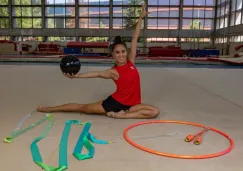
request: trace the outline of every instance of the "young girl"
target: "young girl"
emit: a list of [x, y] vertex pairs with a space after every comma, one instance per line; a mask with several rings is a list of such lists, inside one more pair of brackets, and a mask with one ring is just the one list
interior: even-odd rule
[[140, 16], [138, 20], [133, 34], [131, 46], [130, 50], [128, 55], [128, 49], [125, 43], [121, 40], [120, 35], [116, 37], [114, 42], [111, 47], [112, 51], [112, 55], [115, 60], [115, 65], [110, 69], [103, 71], [96, 71], [73, 75], [65, 74], [64, 75], [69, 78], [95, 78], [112, 79], [117, 87], [116, 91], [104, 100], [102, 100], [96, 103], [88, 104], [66, 104], [58, 106], [51, 107], [43, 106], [39, 106], [37, 110], [41, 112], [79, 112], [89, 114], [100, 114], [115, 118], [128, 119], [135, 118], [133, 119], [149, 118], [153, 118], [158, 116], [160, 112], [158, 108], [154, 106], [147, 104], [141, 104], [141, 98], [140, 77], [137, 69], [135, 65], [134, 65], [136, 54], [137, 43], [140, 32], [142, 22], [143, 18], [149, 13], [145, 9], [145, 5], [142, 5], [142, 11]]

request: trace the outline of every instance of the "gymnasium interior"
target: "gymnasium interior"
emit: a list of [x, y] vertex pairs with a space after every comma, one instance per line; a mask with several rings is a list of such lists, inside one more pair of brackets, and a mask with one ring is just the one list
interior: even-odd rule
[[[225, 171], [242, 169], [243, 141], [243, 93], [242, 89], [243, 81], [243, 17], [242, 0], [0, 0], [0, 125], [2, 142], [0, 147], [2, 159], [0, 163], [3, 171], [23, 170], [28, 171], [61, 171], [65, 170], [74, 171], [81, 169], [93, 171], [101, 170], [108, 171], [149, 171], [169, 170], [184, 171]], [[81, 63], [80, 73], [110, 69], [114, 64], [114, 59], [109, 47], [116, 36], [121, 36], [122, 40], [130, 47], [134, 28], [141, 11], [141, 4], [146, 4], [146, 10], [150, 13], [144, 18], [138, 42], [135, 64], [140, 73], [143, 103], [157, 106], [161, 112], [157, 118], [149, 119], [118, 119], [92, 114], [86, 114], [75, 112], [40, 113], [36, 110], [39, 105], [45, 105], [52, 106], [69, 103], [78, 103], [83, 104], [94, 103], [107, 97], [117, 89], [113, 81], [96, 78], [92, 79], [67, 79], [60, 70], [60, 61], [66, 56], [70, 55], [79, 59]], [[190, 138], [200, 132], [200, 143], [188, 142]]]

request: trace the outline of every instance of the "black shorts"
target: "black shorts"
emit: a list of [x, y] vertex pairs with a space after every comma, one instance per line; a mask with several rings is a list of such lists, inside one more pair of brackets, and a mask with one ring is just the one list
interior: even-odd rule
[[102, 105], [105, 111], [108, 112], [112, 112], [110, 111], [116, 112], [120, 112], [118, 111], [125, 110], [123, 111], [129, 110], [131, 106], [124, 105], [117, 101], [111, 96], [110, 96], [102, 102]]

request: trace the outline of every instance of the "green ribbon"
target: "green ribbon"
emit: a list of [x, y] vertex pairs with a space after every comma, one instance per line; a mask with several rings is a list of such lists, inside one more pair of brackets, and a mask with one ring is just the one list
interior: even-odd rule
[[4, 140], [5, 143], [11, 143], [14, 139], [15, 138], [26, 132], [31, 129], [41, 124], [47, 120], [49, 119], [51, 123], [52, 121], [53, 123], [53, 119], [51, 114], [45, 114], [47, 115], [35, 123], [21, 130], [20, 129], [26, 119], [32, 115], [30, 114], [29, 114], [27, 115], [19, 122], [17, 127], [11, 132], [9, 136], [7, 136]]
[[[60, 142], [59, 155], [59, 166], [57, 167], [51, 166], [44, 163], [41, 156], [37, 143], [48, 135], [53, 125], [53, 119], [52, 115], [49, 114], [36, 123], [31, 125], [25, 129], [21, 131], [13, 131], [6, 139], [5, 137], [6, 142], [11, 142], [11, 140], [15, 137], [16, 137], [30, 129], [42, 123], [48, 119], [49, 119], [49, 121], [45, 128], [41, 134], [41, 135], [34, 139], [31, 144], [30, 148], [32, 156], [33, 161], [39, 166], [43, 169], [47, 171], [62, 171], [68, 169], [67, 151], [68, 139], [72, 124], [79, 125], [84, 125], [83, 131], [81, 133], [73, 151], [73, 156], [78, 160], [82, 160], [89, 159], [94, 157], [95, 150], [94, 147], [91, 142], [98, 144], [109, 144], [110, 142], [103, 140], [98, 140], [89, 132], [91, 127], [91, 123], [87, 122], [82, 123], [77, 120], [67, 120], [64, 128]], [[82, 148], [84, 147], [88, 150], [88, 154], [81, 154]]]

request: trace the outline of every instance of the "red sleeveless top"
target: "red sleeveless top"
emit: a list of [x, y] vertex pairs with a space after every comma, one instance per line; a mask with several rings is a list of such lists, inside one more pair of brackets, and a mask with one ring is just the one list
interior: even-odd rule
[[115, 92], [112, 95], [113, 98], [117, 101], [124, 105], [131, 106], [133, 106], [141, 103], [141, 96], [140, 77], [138, 71], [134, 64], [130, 61], [128, 60], [127, 64], [126, 64], [122, 66], [114, 66], [113, 69], [115, 69], [119, 74], [119, 79], [114, 81], [117, 87]]

